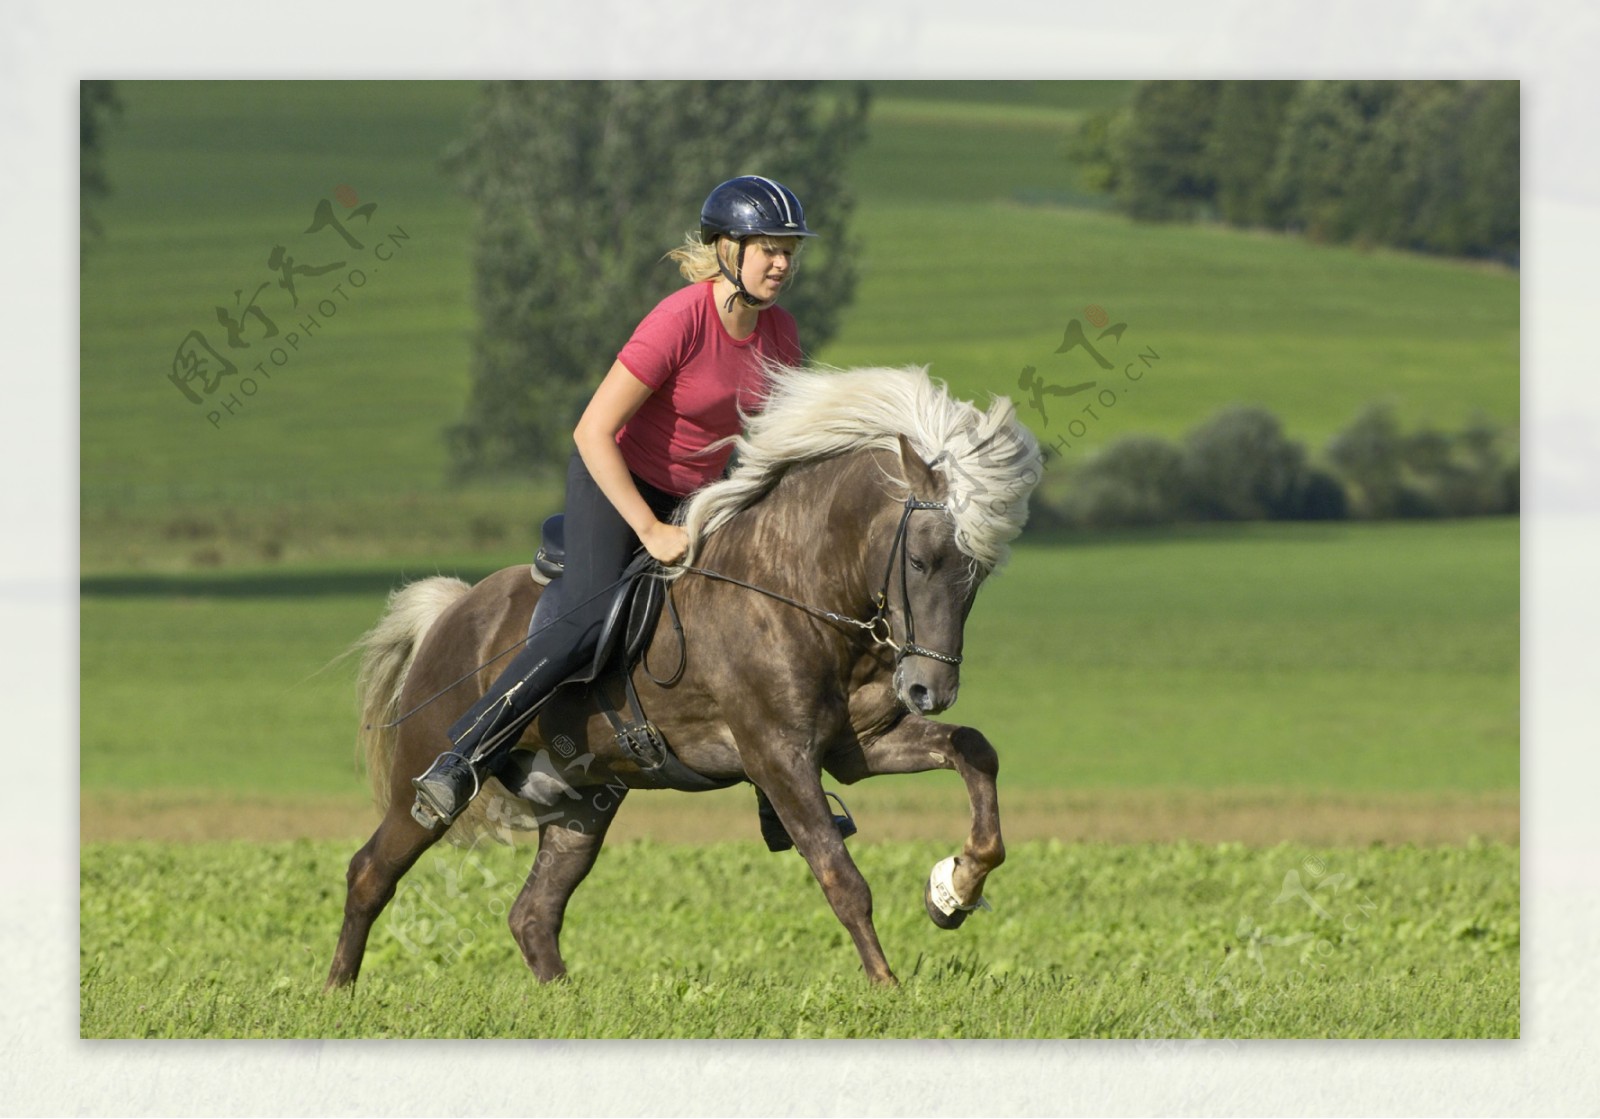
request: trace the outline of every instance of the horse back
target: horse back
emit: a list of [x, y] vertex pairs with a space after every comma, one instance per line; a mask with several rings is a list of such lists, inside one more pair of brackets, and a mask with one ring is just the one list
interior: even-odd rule
[[532, 580], [527, 564], [502, 569], [481, 580], [449, 607], [430, 628], [418, 650], [405, 686], [402, 705], [407, 710], [477, 669], [476, 680], [464, 680], [430, 706], [449, 716], [443, 720], [447, 726], [483, 694], [514, 655], [513, 649], [526, 635], [527, 625], [542, 588]]

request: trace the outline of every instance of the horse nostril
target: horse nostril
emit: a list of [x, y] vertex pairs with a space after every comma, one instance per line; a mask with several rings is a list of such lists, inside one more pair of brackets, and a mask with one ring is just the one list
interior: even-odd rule
[[914, 707], [919, 711], [926, 712], [931, 708], [932, 704], [927, 687], [921, 684], [913, 684], [909, 690], [909, 696]]

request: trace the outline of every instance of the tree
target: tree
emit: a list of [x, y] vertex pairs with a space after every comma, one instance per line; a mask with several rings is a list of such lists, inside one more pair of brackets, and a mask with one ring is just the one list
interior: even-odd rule
[[1120, 106], [1091, 112], [1085, 117], [1067, 142], [1065, 153], [1068, 159], [1077, 165], [1080, 181], [1088, 190], [1115, 195], [1120, 189], [1121, 182], [1119, 153], [1123, 144], [1122, 131], [1127, 125], [1128, 108]]
[[1197, 217], [1208, 209], [1215, 195], [1215, 181], [1208, 153], [1209, 138], [1216, 110], [1220, 81], [1151, 81], [1142, 83], [1136, 90], [1125, 125], [1116, 132], [1120, 142], [1119, 203], [1133, 218], [1151, 220]]
[[1318, 240], [1347, 241], [1369, 226], [1374, 195], [1384, 188], [1389, 168], [1373, 157], [1372, 137], [1378, 122], [1394, 100], [1400, 83], [1389, 81], [1312, 81], [1300, 83], [1288, 108], [1282, 140], [1272, 176], [1271, 190], [1282, 209], [1286, 223]]
[[1119, 207], [1138, 220], [1193, 219], [1216, 215], [1232, 225], [1287, 228], [1323, 241], [1392, 245], [1413, 250], [1498, 258], [1514, 265], [1520, 260], [1520, 88], [1512, 81], [1304, 81], [1145, 82], [1139, 85], [1128, 108], [1087, 116], [1067, 149], [1087, 186], [1115, 192]]
[[122, 104], [111, 81], [86, 80], [80, 82], [80, 259], [86, 254], [89, 245], [103, 236], [103, 230], [93, 213], [92, 203], [107, 198], [110, 193], [110, 185], [104, 163], [104, 136], [112, 118], [121, 114]]
[[1467, 82], [1471, 102], [1464, 127], [1469, 146], [1463, 162], [1463, 223], [1468, 251], [1496, 257], [1514, 265], [1520, 262], [1520, 85], [1514, 81]]
[[1267, 183], [1275, 160], [1289, 104], [1298, 83], [1291, 81], [1222, 81], [1213, 128], [1208, 144], [1207, 159], [1215, 180], [1217, 209], [1224, 220], [1235, 226], [1269, 225], [1274, 217]]
[[456, 475], [562, 464], [571, 450], [571, 431], [593, 388], [644, 313], [683, 281], [664, 254], [697, 226], [699, 207], [712, 186], [740, 174], [761, 173], [788, 184], [807, 205], [807, 223], [821, 234], [802, 254], [794, 288], [783, 299], [800, 323], [802, 345], [812, 353], [830, 339], [854, 293], [857, 243], [848, 224], [854, 204], [844, 184], [845, 158], [865, 134], [866, 86], [805, 82], [498, 82], [487, 84], [462, 142], [448, 156], [478, 210], [474, 296], [480, 323], [473, 345], [471, 394], [463, 419], [448, 432]]
[[1373, 163], [1370, 231], [1375, 240], [1417, 250], [1516, 260], [1518, 253], [1520, 190], [1518, 88], [1515, 82], [1416, 81], [1400, 83], [1395, 98], [1372, 132]]

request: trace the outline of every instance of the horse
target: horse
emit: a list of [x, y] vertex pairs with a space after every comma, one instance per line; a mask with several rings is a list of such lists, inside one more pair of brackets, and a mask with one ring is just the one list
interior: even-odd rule
[[[735, 468], [692, 495], [678, 512], [691, 543], [683, 562], [660, 573], [680, 625], [658, 625], [645, 647], [645, 664], [678, 669], [664, 680], [639, 665], [630, 674], [639, 698], [669, 749], [692, 772], [722, 785], [748, 781], [765, 795], [856, 947], [866, 976], [875, 984], [897, 984], [873, 926], [871, 889], [848, 852], [821, 782], [824, 771], [846, 785], [874, 775], [954, 769], [971, 800], [971, 828], [960, 853], [936, 864], [924, 889], [925, 908], [937, 926], [954, 929], [981, 903], [984, 882], [1005, 857], [996, 790], [998, 753], [978, 729], [931, 720], [957, 700], [964, 628], [980, 584], [1006, 560], [1042, 471], [1038, 443], [1003, 396], [984, 409], [956, 399], [922, 367], [839, 370], [813, 367], [771, 369], [765, 404], [735, 440]], [[446, 730], [494, 679], [493, 660], [522, 640], [541, 591], [525, 564], [498, 571], [472, 586], [452, 577], [426, 578], [393, 591], [381, 620], [360, 641], [361, 744], [382, 821], [349, 863], [343, 922], [325, 990], [355, 982], [371, 929], [404, 875], [441, 836], [411, 818], [412, 782], [447, 745]], [[507, 918], [527, 966], [542, 983], [566, 976], [558, 942], [568, 901], [596, 861], [610, 824], [630, 790], [653, 786], [584, 688], [562, 687], [517, 743], [527, 777], [513, 790], [491, 778], [471, 809], [448, 830], [456, 841], [482, 826], [486, 804], [527, 809], [539, 832], [533, 867]]]

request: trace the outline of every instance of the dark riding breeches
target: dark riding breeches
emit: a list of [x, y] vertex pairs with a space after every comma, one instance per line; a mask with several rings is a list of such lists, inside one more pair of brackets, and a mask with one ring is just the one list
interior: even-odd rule
[[[449, 735], [456, 752], [477, 761], [499, 743], [515, 740], [530, 710], [593, 656], [613, 586], [642, 545], [637, 537], [598, 486], [575, 450], [568, 465], [564, 519], [565, 569], [561, 578], [561, 616], [539, 629], [510, 662], [483, 697], [450, 728]], [[670, 520], [681, 500], [633, 476], [638, 491], [660, 520]]]

